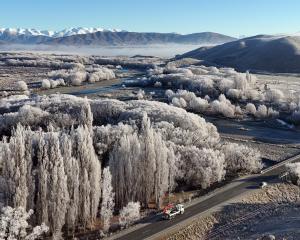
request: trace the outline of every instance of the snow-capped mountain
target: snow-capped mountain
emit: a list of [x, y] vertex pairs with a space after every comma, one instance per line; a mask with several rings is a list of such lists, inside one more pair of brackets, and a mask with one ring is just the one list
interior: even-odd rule
[[72, 36], [74, 35], [85, 34], [99, 32], [126, 32], [123, 30], [116, 29], [112, 29], [96, 28], [89, 28], [80, 27], [76, 28], [71, 28], [65, 29], [61, 31], [54, 32], [54, 34], [50, 37], [55, 37], [53, 38], [60, 37]]
[[79, 27], [77, 28], [68, 28], [60, 31], [40, 30], [32, 28], [0, 28], [0, 44], [35, 44], [58, 45], [80, 45], [109, 46], [132, 45], [163, 44], [204, 44], [215, 45], [235, 40], [235, 38], [217, 33], [210, 32], [194, 33], [185, 35], [176, 33], [166, 33], [144, 32], [130, 32], [116, 29], [90, 28]]
[[124, 32], [124, 31], [117, 29], [106, 29], [98, 27], [96, 28], [92, 28], [79, 27], [75, 28], [69, 28], [59, 31], [44, 30], [40, 30], [32, 28], [0, 28], [0, 36], [4, 35], [8, 35], [17, 36], [23, 35], [27, 37], [38, 36], [42, 36], [54, 38], [61, 37], [71, 36], [81, 34], [85, 34], [99, 32]]

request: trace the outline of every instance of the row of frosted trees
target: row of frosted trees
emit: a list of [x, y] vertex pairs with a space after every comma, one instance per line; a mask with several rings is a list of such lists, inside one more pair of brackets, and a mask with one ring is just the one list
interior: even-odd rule
[[72, 129], [69, 133], [59, 131], [59, 132], [54, 131], [50, 126], [47, 132], [39, 131], [34, 132], [19, 125], [17, 126], [9, 140], [5, 139], [2, 145], [3, 176], [6, 182], [5, 186], [5, 196], [6, 204], [16, 207], [22, 207], [25, 209], [35, 209], [35, 223], [45, 223], [50, 229], [55, 239], [59, 239], [62, 227], [66, 225], [68, 229], [74, 229], [76, 224], [85, 226], [94, 221], [97, 215], [101, 191], [101, 166], [94, 149], [89, 127], [84, 126], [80, 126], [76, 129]]
[[[126, 211], [133, 211], [140, 208], [135, 202], [141, 202], [145, 208], [153, 195], [158, 206], [162, 196], [168, 189], [174, 179], [168, 175], [171, 169], [173, 158], [172, 152], [169, 152], [160, 135], [151, 128], [149, 119], [145, 116], [139, 135], [123, 136], [114, 146], [109, 155], [109, 166], [101, 170], [101, 164], [93, 146], [92, 129], [86, 126], [81, 126], [68, 130], [56, 130], [51, 126], [45, 131], [33, 131], [20, 125], [13, 131], [11, 137], [3, 140], [1, 146], [1, 155], [2, 169], [5, 186], [4, 190], [6, 205], [28, 209], [34, 209], [35, 213], [33, 222], [37, 224], [45, 223], [49, 228], [54, 239], [61, 239], [63, 225], [68, 230], [73, 230], [78, 226], [86, 227], [92, 225], [99, 213], [106, 231], [109, 227], [115, 207], [120, 210], [128, 204], [134, 208]], [[126, 225], [126, 216], [122, 220]]]

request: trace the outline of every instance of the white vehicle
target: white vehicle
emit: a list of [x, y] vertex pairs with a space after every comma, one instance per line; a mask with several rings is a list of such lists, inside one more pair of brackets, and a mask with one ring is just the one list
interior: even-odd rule
[[265, 182], [261, 182], [259, 186], [260, 186], [261, 190], [262, 189], [267, 186], [267, 183]]
[[168, 220], [173, 218], [177, 215], [185, 213], [184, 212], [184, 208], [183, 204], [177, 204], [174, 206], [173, 204], [169, 204], [168, 207], [167, 205], [163, 211], [163, 218]]

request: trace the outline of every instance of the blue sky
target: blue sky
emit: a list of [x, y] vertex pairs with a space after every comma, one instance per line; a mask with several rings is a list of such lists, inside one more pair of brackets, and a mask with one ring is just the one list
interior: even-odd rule
[[64, 28], [81, 26], [86, 27], [94, 27], [117, 28], [131, 31], [154, 32], [172, 32], [187, 33], [209, 31], [217, 32], [234, 36], [246, 35], [246, 36], [258, 34], [292, 33], [300, 31], [300, 0], [2, 0], [0, 3], [1, 14], [0, 15], [0, 27], [29, 27], [41, 29], [46, 29], [59, 30]]

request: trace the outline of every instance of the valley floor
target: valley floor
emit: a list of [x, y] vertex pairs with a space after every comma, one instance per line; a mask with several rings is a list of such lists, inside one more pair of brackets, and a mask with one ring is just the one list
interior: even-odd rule
[[[280, 239], [300, 239], [300, 222], [300, 188], [277, 180], [263, 189], [252, 189], [247, 196], [235, 199], [234, 202], [220, 209], [214, 213], [210, 212], [204, 216], [196, 219], [188, 225], [183, 227], [164, 237], [163, 240], [204, 239], [260, 239], [264, 236], [271, 234]], [[25, 67], [7, 66], [3, 64], [0, 68], [0, 93], [15, 91], [11, 88], [18, 80], [26, 81], [32, 95], [48, 95], [56, 93], [69, 94], [82, 97], [87, 96], [92, 99], [104, 98], [117, 99], [123, 101], [136, 100], [140, 88], [145, 92], [145, 99], [167, 102], [165, 94], [166, 87], [148, 87], [132, 86], [127, 82], [139, 80], [145, 75], [145, 71], [114, 68], [117, 78], [91, 83], [84, 82], [81, 86], [61, 86], [51, 89], [41, 89], [41, 79], [47, 78], [51, 68], [45, 67]], [[261, 152], [262, 160], [265, 168], [275, 164], [300, 153], [300, 126], [291, 128], [273, 119], [266, 119], [260, 120], [253, 118], [235, 119], [217, 116], [210, 116], [198, 114], [206, 120], [214, 124], [221, 136], [221, 143], [236, 143], [244, 145]], [[296, 75], [280, 75], [256, 74], [259, 84], [258, 88], [262, 89], [266, 87], [280, 89], [287, 95], [291, 92], [295, 94], [300, 94], [300, 77]], [[197, 196], [197, 191], [184, 194], [175, 194], [175, 201], [189, 201], [192, 197]], [[5, 106], [1, 106], [0, 102], [1, 111], [5, 112]]]

